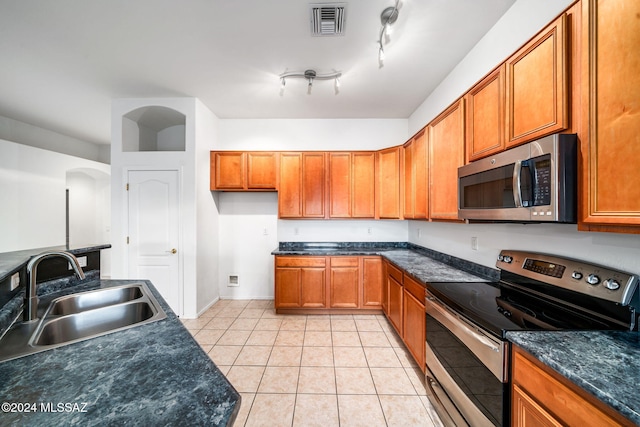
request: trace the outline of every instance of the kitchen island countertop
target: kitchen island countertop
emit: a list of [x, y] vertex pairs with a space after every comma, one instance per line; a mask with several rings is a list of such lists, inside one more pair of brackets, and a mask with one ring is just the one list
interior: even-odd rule
[[[80, 425], [84, 426], [109, 425], [232, 425], [240, 406], [241, 397], [180, 322], [149, 281], [141, 281], [147, 284], [167, 315], [165, 319], [24, 357], [0, 363], [0, 394], [3, 398], [3, 411], [0, 415], [0, 425]], [[69, 293], [139, 282], [141, 280], [98, 280], [84, 283], [47, 296], [51, 298]]]
[[513, 331], [506, 334], [507, 339], [521, 347], [542, 362], [616, 410], [636, 424], [640, 426], [640, 395], [638, 391], [638, 383], [640, 379], [640, 333], [620, 331]]

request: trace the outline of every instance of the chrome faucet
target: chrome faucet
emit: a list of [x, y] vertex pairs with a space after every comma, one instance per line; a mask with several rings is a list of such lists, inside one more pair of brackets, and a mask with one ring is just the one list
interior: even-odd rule
[[27, 282], [28, 282], [25, 293], [25, 297], [23, 313], [23, 320], [26, 322], [38, 319], [37, 314], [38, 298], [36, 290], [37, 268], [40, 262], [45, 259], [55, 257], [61, 257], [68, 260], [75, 272], [75, 275], [80, 279], [84, 279], [85, 275], [76, 257], [69, 252], [61, 251], [47, 251], [35, 256], [31, 258], [27, 265]]

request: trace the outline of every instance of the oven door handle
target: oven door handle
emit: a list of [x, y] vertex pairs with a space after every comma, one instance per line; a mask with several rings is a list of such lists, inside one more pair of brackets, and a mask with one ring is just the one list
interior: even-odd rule
[[427, 300], [431, 303], [430, 305], [444, 316], [453, 316], [460, 321], [464, 323], [464, 327], [459, 328], [462, 330], [473, 338], [489, 348], [495, 352], [500, 352], [500, 348], [494, 344], [491, 340], [478, 333], [473, 330], [471, 325], [463, 319], [462, 319], [454, 313], [449, 313], [446, 307], [441, 307], [433, 297], [427, 297]]

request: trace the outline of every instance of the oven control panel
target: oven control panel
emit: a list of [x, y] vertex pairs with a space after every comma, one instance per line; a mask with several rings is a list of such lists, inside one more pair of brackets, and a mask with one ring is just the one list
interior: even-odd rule
[[581, 261], [552, 255], [524, 251], [508, 250], [503, 250], [498, 257], [496, 268], [553, 285], [599, 298], [625, 305], [629, 304], [638, 285], [639, 279], [636, 275]]

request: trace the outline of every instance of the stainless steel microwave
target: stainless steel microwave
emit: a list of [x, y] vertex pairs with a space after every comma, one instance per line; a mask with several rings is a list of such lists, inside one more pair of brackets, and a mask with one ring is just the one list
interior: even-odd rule
[[573, 134], [554, 134], [486, 158], [475, 161], [458, 169], [458, 214], [460, 219], [486, 221], [547, 222], [575, 223], [577, 218], [577, 136]]

